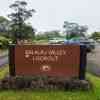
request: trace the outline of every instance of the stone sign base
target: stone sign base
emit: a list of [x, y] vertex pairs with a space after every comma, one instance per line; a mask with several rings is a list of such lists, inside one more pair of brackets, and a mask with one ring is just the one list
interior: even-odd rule
[[75, 78], [71, 79], [65, 79], [63, 78], [62, 80], [62, 77], [60, 78], [48, 76], [35, 76], [29, 77], [17, 76], [19, 77], [15, 76], [17, 77], [7, 77], [1, 80], [0, 83], [0, 89], [3, 90], [11, 89], [18, 90], [22, 90], [20, 89], [25, 90], [42, 90], [40, 89], [45, 90], [89, 90], [91, 87], [91, 83], [89, 81], [85, 80], [73, 79]]

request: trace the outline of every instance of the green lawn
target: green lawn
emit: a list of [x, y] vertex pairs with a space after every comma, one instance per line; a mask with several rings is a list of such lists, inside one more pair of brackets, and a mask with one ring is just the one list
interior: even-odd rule
[[[90, 74], [87, 74], [87, 78], [93, 83], [93, 89], [89, 91], [14, 91], [10, 90], [4, 91], [0, 91], [0, 100], [100, 100], [100, 78], [97, 77]], [[6, 67], [1, 69], [0, 70], [0, 78], [4, 78], [2, 77], [6, 75], [7, 72], [8, 74], [8, 67]]]
[[9, 72], [9, 68], [8, 65], [5, 65], [5, 67], [0, 68], [0, 79], [4, 78]]

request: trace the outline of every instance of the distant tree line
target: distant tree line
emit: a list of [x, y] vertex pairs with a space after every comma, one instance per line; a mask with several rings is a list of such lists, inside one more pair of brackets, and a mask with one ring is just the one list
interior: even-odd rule
[[49, 31], [41, 33], [41, 31], [39, 34], [35, 35], [35, 39], [38, 40], [48, 40], [54, 38], [62, 38], [62, 35], [61, 35], [59, 30], [52, 30], [54, 31]]
[[93, 32], [90, 37], [91, 38], [95, 40], [96, 40], [100, 39], [100, 32]]

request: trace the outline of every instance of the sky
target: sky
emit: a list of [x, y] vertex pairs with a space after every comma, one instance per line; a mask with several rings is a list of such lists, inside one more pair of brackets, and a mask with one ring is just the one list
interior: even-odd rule
[[[62, 26], [63, 26], [64, 21], [74, 22], [79, 24], [82, 25], [87, 25], [89, 29], [88, 32], [100, 31], [100, 0], [24, 0], [28, 2], [28, 8], [32, 8], [36, 10], [36, 13], [34, 13], [32, 18], [29, 20], [31, 23], [33, 27], [37, 29], [37, 31], [44, 31], [59, 30], [63, 30]], [[11, 4], [16, 0], [1, 0], [0, 5], [0, 16], [5, 16], [11, 12], [10, 8], [9, 10], [9, 5]]]

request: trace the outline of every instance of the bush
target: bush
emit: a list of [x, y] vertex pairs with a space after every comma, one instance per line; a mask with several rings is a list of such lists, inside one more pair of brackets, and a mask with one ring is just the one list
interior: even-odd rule
[[0, 48], [2, 49], [6, 49], [7, 48], [9, 43], [9, 42], [12, 40], [5, 37], [1, 36], [0, 37]]

